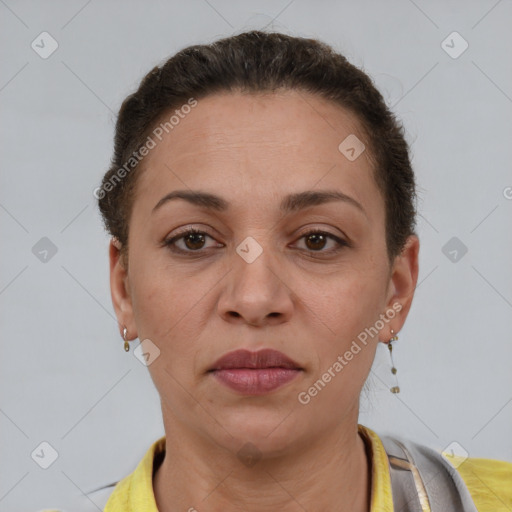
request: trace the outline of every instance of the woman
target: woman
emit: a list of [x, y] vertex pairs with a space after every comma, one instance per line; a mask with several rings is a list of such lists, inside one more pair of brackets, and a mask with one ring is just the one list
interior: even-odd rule
[[135, 471], [111, 489], [105, 512], [128, 510], [161, 511], [384, 511], [399, 510], [509, 510], [512, 506], [512, 463], [487, 459], [446, 459], [428, 448], [405, 439], [383, 437], [358, 422], [359, 396], [373, 362], [378, 342], [392, 346], [410, 311], [418, 275], [419, 240], [415, 231], [415, 181], [403, 132], [368, 76], [326, 45], [315, 40], [254, 31], [183, 50], [146, 75], [137, 91], [122, 104], [117, 124], [112, 165], [96, 194], [110, 236], [111, 296], [127, 351], [131, 340], [140, 338], [139, 352], [160, 395], [166, 435], [152, 445]]

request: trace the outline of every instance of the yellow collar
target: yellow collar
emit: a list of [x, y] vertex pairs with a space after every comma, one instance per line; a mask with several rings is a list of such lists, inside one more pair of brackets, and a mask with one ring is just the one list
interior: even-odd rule
[[[165, 435], [152, 444], [134, 471], [119, 482], [110, 496], [103, 512], [136, 512], [142, 510], [146, 512], [158, 512], [153, 491], [153, 470], [155, 458], [161, 458], [165, 451]], [[388, 460], [383, 444], [377, 434], [369, 428], [359, 424], [358, 431], [366, 445], [371, 461], [371, 512], [393, 512], [392, 490]]]
[[393, 512], [393, 505], [391, 479], [388, 458], [383, 445], [378, 435], [372, 430], [358, 423], [358, 432], [362, 437], [368, 450], [371, 463], [371, 476], [372, 480], [371, 487], [371, 499], [370, 512]]

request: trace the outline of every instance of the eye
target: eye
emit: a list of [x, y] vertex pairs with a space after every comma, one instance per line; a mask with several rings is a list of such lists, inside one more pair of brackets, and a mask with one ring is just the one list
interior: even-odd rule
[[[305, 243], [306, 247], [309, 252], [315, 252], [326, 253], [328, 254], [337, 252], [344, 247], [348, 247], [349, 245], [346, 241], [330, 233], [315, 229], [313, 229], [301, 235], [300, 239], [305, 239]], [[334, 243], [334, 247], [328, 250], [322, 250], [330, 239]]]
[[[203, 248], [206, 238], [213, 238], [203, 231], [193, 228], [189, 228], [171, 238], [164, 241], [164, 245], [168, 247], [172, 251], [178, 253], [187, 253], [198, 252]], [[186, 247], [177, 247], [177, 241], [183, 241]]]
[[[214, 239], [208, 233], [194, 228], [188, 228], [169, 239], [164, 241], [163, 245], [169, 248], [172, 252], [184, 254], [200, 253], [204, 246], [207, 238]], [[306, 251], [316, 253], [330, 254], [338, 252], [344, 247], [348, 247], [349, 243], [342, 239], [330, 233], [316, 229], [312, 229], [302, 235], [299, 240], [305, 239]], [[330, 239], [334, 243], [334, 247], [328, 250], [322, 250]], [[180, 247], [176, 243], [183, 242], [184, 246]]]

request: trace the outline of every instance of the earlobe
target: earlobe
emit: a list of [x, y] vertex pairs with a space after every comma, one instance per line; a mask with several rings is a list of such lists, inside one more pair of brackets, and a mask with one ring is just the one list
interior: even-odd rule
[[121, 244], [116, 238], [112, 238], [109, 245], [110, 278], [111, 296], [113, 305], [120, 328], [121, 335], [124, 327], [133, 335], [136, 329], [133, 319], [133, 311], [129, 287], [128, 273], [123, 260], [121, 249]]

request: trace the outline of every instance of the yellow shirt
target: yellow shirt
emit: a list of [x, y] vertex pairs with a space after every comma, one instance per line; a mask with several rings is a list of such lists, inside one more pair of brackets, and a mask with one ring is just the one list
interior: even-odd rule
[[[512, 512], [512, 463], [490, 459], [478, 458], [469, 458], [462, 462], [459, 457], [449, 457], [465, 482], [479, 512]], [[109, 498], [103, 512], [158, 512], [153, 491], [152, 479], [153, 475], [153, 464], [156, 456], [162, 456], [165, 449], [165, 435], [153, 443], [134, 471], [118, 483]], [[369, 450], [372, 462], [371, 505], [370, 512], [393, 512], [393, 506], [390, 474], [387, 455], [380, 439], [376, 433], [367, 427], [359, 424], [358, 429]]]

